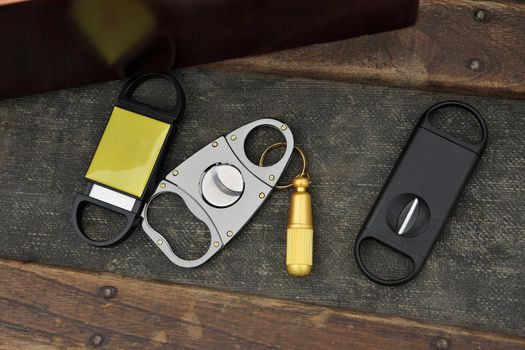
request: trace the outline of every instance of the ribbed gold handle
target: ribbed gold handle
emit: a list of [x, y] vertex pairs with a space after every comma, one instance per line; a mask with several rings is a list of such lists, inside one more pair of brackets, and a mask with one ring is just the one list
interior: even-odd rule
[[299, 276], [307, 276], [311, 271], [313, 263], [313, 233], [311, 197], [307, 190], [309, 186], [309, 179], [304, 176], [300, 176], [293, 179], [292, 183], [294, 190], [291, 196], [289, 218], [287, 230], [287, 249], [286, 260], [287, 270], [290, 275]]

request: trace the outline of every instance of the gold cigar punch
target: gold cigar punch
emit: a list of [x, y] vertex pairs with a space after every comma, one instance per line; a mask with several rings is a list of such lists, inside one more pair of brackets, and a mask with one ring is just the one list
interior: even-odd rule
[[[275, 186], [278, 189], [283, 190], [292, 188], [289, 211], [289, 216], [287, 228], [286, 247], [286, 265], [288, 273], [293, 276], [306, 276], [310, 274], [313, 264], [313, 230], [312, 207], [311, 196], [308, 190], [311, 183], [311, 179], [307, 169], [307, 159], [302, 149], [298, 146], [294, 146], [294, 150], [300, 155], [302, 162], [302, 168], [300, 173], [292, 179], [290, 183], [282, 185], [279, 184]], [[259, 161], [259, 166], [264, 166], [265, 159], [270, 152], [278, 148], [286, 146], [286, 142], [279, 142], [271, 145], [262, 152]]]

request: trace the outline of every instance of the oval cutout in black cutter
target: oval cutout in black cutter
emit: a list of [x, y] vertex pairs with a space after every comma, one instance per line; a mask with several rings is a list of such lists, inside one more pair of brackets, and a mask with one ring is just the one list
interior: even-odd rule
[[[478, 111], [465, 103], [454, 101], [446, 101], [437, 104], [428, 109], [420, 119], [375, 203], [355, 242], [354, 249], [356, 261], [360, 269], [370, 280], [383, 285], [395, 285], [410, 281], [420, 272], [444, 226], [451, 211], [459, 197], [473, 170], [477, 165], [486, 146], [488, 135], [486, 124]], [[363, 262], [360, 249], [361, 243], [367, 239], [374, 239], [410, 258], [413, 263], [413, 270], [402, 278], [390, 280], [379, 277], [368, 270]], [[444, 107], [457, 107], [468, 111], [479, 123], [482, 134], [480, 142], [476, 144], [467, 143], [433, 126], [430, 117], [433, 112]]]

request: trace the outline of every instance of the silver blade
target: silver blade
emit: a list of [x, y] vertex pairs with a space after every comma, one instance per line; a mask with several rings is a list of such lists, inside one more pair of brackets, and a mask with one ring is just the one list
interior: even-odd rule
[[415, 223], [417, 219], [419, 212], [419, 201], [416, 197], [404, 207], [399, 216], [397, 223], [397, 232], [400, 236], [410, 230]]

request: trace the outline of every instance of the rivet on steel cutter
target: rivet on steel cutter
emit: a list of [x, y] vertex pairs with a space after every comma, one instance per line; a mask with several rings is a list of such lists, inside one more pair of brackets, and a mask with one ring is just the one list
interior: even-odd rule
[[[310, 274], [313, 264], [313, 227], [311, 198], [310, 194], [307, 190], [311, 183], [310, 177], [307, 171], [307, 160], [305, 155], [301, 148], [295, 145], [294, 149], [300, 154], [302, 161], [302, 168], [300, 173], [292, 179], [291, 183], [284, 185], [276, 185], [276, 189], [284, 189], [293, 188], [290, 201], [289, 219], [287, 229], [287, 239], [286, 262], [287, 270], [290, 275], [297, 276], [305, 276]], [[286, 146], [286, 143], [282, 142], [271, 145], [260, 155], [259, 165], [263, 166], [267, 155], [274, 149]]]

